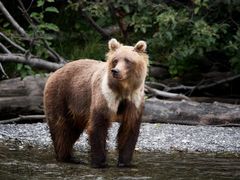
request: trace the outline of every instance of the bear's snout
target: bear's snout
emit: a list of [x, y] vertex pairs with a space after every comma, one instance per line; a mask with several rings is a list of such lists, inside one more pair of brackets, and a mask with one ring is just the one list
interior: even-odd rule
[[113, 77], [119, 79], [120, 77], [120, 70], [116, 68], [112, 68], [111, 70], [112, 74]]

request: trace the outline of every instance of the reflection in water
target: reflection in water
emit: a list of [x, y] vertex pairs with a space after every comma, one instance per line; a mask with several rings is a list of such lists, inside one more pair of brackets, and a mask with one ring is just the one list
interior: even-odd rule
[[[110, 153], [108, 159], [109, 168], [103, 169], [93, 169], [88, 166], [62, 163], [57, 163], [54, 158], [53, 149], [40, 149], [29, 147], [27, 148], [12, 144], [4, 145], [0, 143], [0, 179], [63, 179], [61, 178], [70, 179], [229, 179], [235, 179], [240, 178], [240, 163], [239, 154], [193, 154], [178, 152], [168, 154], [164, 153], [140, 153], [136, 152], [134, 158], [135, 167], [131, 168], [116, 168], [117, 157], [116, 153]], [[83, 161], [88, 162], [88, 155], [86, 152], [82, 154], [78, 153], [75, 154], [83, 160]]]

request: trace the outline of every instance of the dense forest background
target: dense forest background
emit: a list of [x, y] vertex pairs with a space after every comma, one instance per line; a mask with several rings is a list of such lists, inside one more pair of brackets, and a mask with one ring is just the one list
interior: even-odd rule
[[[145, 40], [148, 45], [148, 53], [150, 57], [150, 68], [148, 80], [148, 86], [162, 90], [184, 93], [189, 96], [207, 96], [212, 97], [220, 96], [233, 99], [235, 104], [240, 95], [240, 27], [240, 1], [236, 0], [183, 0], [135, 0], [131, 1], [119, 0], [94, 0], [90, 1], [84, 0], [74, 1], [68, 0], [0, 0], [0, 47], [1, 79], [14, 77], [38, 74], [44, 74], [55, 69], [50, 67], [55, 64], [63, 64], [69, 61], [84, 58], [104, 60], [107, 49], [107, 41], [112, 37], [116, 38], [123, 43], [133, 45], [139, 40]], [[13, 20], [5, 13], [4, 8], [8, 11]], [[50, 64], [40, 65], [44, 60]], [[20, 27], [14, 25], [14, 20]]]

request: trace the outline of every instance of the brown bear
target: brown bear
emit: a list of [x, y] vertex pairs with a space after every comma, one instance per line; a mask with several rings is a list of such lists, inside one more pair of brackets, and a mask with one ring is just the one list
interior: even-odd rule
[[92, 167], [101, 168], [106, 166], [106, 141], [107, 135], [111, 122], [115, 121], [120, 122], [120, 126], [117, 137], [117, 146], [119, 154], [118, 163], [118, 167], [129, 167], [138, 137], [144, 102], [144, 84], [147, 73], [148, 57], [146, 53], [146, 42], [140, 41], [134, 46], [127, 46], [120, 44], [116, 39], [112, 39], [108, 42], [109, 52], [106, 54], [107, 62], [103, 62], [87, 59], [74, 61], [67, 64], [52, 74], [47, 81], [44, 92], [44, 107], [47, 121], [49, 126], [57, 160], [65, 162], [74, 162], [72, 155], [73, 145], [86, 128], [89, 135], [91, 162]]

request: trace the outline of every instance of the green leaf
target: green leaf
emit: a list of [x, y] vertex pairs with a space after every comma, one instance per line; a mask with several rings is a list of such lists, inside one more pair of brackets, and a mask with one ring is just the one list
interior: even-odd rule
[[167, 36], [168, 40], [172, 41], [173, 37], [171, 32], [167, 31], [166, 34], [166, 38]]
[[129, 6], [127, 5], [125, 5], [122, 7], [126, 13], [129, 13], [130, 11]]
[[38, 0], [37, 3], [37, 7], [42, 7], [44, 4], [45, 3], [44, 0]]
[[42, 21], [43, 19], [43, 13], [32, 12], [30, 15], [30, 17], [38, 21]]
[[197, 14], [198, 13], [200, 8], [198, 7], [197, 6], [194, 10], [194, 14]]
[[7, 22], [3, 24], [4, 29], [5, 28], [9, 26], [11, 24]]
[[56, 0], [47, 0], [47, 2], [54, 2]]
[[38, 15], [38, 13], [34, 12], [33, 11], [30, 15], [30, 17], [37, 17]]
[[30, 15], [30, 17], [39, 19], [43, 18], [43, 14], [35, 12], [32, 12]]
[[58, 26], [52, 23], [46, 23], [45, 26], [47, 29], [58, 32], [59, 30]]
[[44, 10], [47, 12], [59, 13], [58, 9], [55, 7], [54, 7], [50, 6], [52, 7], [48, 7]]
[[19, 71], [23, 68], [23, 64], [17, 64], [17, 70]]

